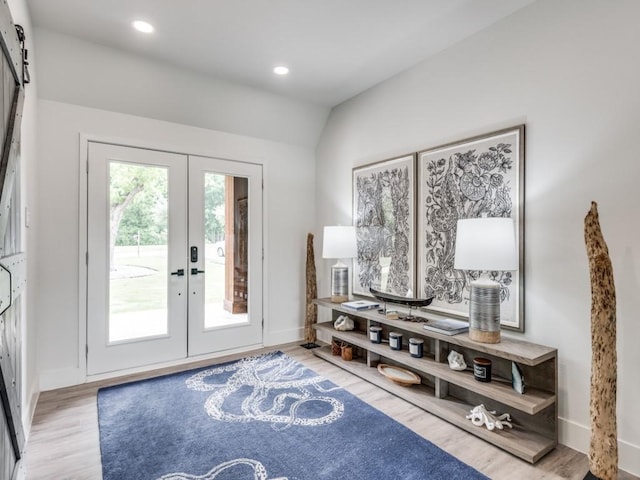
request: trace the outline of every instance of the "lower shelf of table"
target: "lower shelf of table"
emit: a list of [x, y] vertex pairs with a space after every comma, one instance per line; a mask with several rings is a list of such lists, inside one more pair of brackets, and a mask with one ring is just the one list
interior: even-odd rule
[[437, 398], [434, 393], [434, 389], [425, 385], [415, 385], [411, 387], [407, 387], [396, 384], [379, 374], [376, 368], [369, 367], [361, 360], [344, 361], [341, 357], [332, 355], [330, 347], [324, 346], [312, 350], [315, 355], [340, 367], [387, 391], [451, 423], [456, 426], [497, 446], [531, 463], [535, 463], [547, 453], [555, 448], [556, 441], [539, 434], [522, 430], [516, 425], [511, 429], [489, 431], [484, 426], [480, 427], [474, 425], [465, 417], [473, 407], [453, 397]]

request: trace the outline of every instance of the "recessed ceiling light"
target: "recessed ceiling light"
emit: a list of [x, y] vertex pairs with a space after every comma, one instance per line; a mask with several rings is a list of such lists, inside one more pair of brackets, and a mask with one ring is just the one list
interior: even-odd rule
[[281, 65], [282, 66], [278, 66], [274, 67], [273, 72], [277, 75], [287, 75], [289, 72], [289, 68]]
[[137, 30], [143, 33], [151, 33], [154, 31], [154, 27], [149, 23], [145, 21], [137, 20], [133, 22], [133, 27]]

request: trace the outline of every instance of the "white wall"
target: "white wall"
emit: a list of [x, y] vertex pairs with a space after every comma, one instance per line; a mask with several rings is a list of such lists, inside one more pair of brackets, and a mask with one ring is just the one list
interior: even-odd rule
[[78, 267], [79, 249], [79, 205], [87, 199], [79, 198], [80, 157], [79, 152], [79, 134], [89, 134], [171, 151], [258, 163], [264, 166], [265, 311], [265, 345], [301, 340], [305, 297], [304, 281], [306, 246], [306, 233], [314, 227], [314, 151], [310, 148], [291, 145], [101, 110], [40, 99], [38, 106], [38, 160], [36, 176], [38, 192], [38, 230], [41, 241], [37, 245], [38, 264], [34, 280], [38, 296], [37, 312], [39, 368], [42, 390], [80, 383], [85, 377], [79, 361], [79, 281]]
[[314, 147], [328, 115], [328, 108], [212, 78], [183, 69], [81, 40], [70, 36], [38, 28], [35, 33], [40, 77], [39, 98], [135, 115], [298, 145]]
[[255, 162], [265, 165], [265, 343], [273, 344], [301, 339], [304, 297], [304, 266], [306, 234], [314, 225], [314, 148], [329, 112], [327, 108], [238, 85], [47, 30], [36, 29], [39, 87], [38, 159], [35, 177], [39, 196], [35, 214], [40, 241], [37, 246], [38, 261], [37, 270], [32, 276], [38, 296], [36, 304], [41, 388], [46, 389], [77, 383], [84, 379], [79, 356], [78, 295], [80, 278], [77, 269], [79, 250], [79, 205], [86, 200], [79, 197], [79, 137], [81, 133], [118, 138], [125, 142], [186, 153]]
[[640, 324], [637, 312], [640, 271], [640, 187], [640, 165], [636, 145], [640, 123], [640, 55], [639, 2], [632, 0], [605, 2], [597, 0], [540, 0], [492, 27], [333, 109], [317, 148], [317, 226], [350, 222], [352, 167], [435, 146], [520, 123], [526, 123], [525, 334], [518, 337], [559, 348], [559, 406], [561, 442], [585, 452], [588, 448], [590, 358], [591, 354], [589, 274], [583, 236], [583, 220], [592, 200], [598, 201], [602, 226], [612, 259], [616, 278], [618, 313], [618, 427], [622, 468], [640, 475], [640, 423], [636, 415], [640, 388], [638, 380]]

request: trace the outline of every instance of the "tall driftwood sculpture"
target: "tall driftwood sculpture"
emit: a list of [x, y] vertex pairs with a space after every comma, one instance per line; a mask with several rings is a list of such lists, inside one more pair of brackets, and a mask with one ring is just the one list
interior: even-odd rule
[[306, 299], [305, 322], [305, 340], [307, 343], [303, 346], [307, 348], [312, 348], [318, 346], [315, 344], [316, 336], [316, 331], [313, 326], [317, 321], [317, 305], [312, 302], [317, 298], [317, 285], [314, 250], [313, 243], [314, 235], [308, 232], [307, 241], [306, 276]]
[[592, 202], [590, 211], [585, 218], [585, 241], [589, 263], [592, 301], [591, 306], [591, 326], [592, 350], [590, 413], [591, 419], [591, 435], [589, 457], [590, 472], [585, 478], [596, 478], [604, 480], [617, 479], [618, 459], [616, 411], [617, 365], [616, 342], [616, 298], [612, 266], [607, 247], [600, 228], [596, 202]]

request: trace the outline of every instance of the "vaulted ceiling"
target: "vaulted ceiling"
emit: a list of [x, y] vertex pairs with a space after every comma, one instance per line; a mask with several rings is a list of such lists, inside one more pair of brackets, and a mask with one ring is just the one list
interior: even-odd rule
[[[208, 75], [326, 106], [333, 106], [408, 68], [483, 29], [529, 4], [533, 0], [108, 0], [27, 0], [34, 25], [137, 54]], [[137, 19], [145, 20], [156, 28], [152, 34], [141, 34], [130, 26]], [[286, 65], [291, 70], [287, 76], [275, 76], [271, 70], [277, 65]]]

